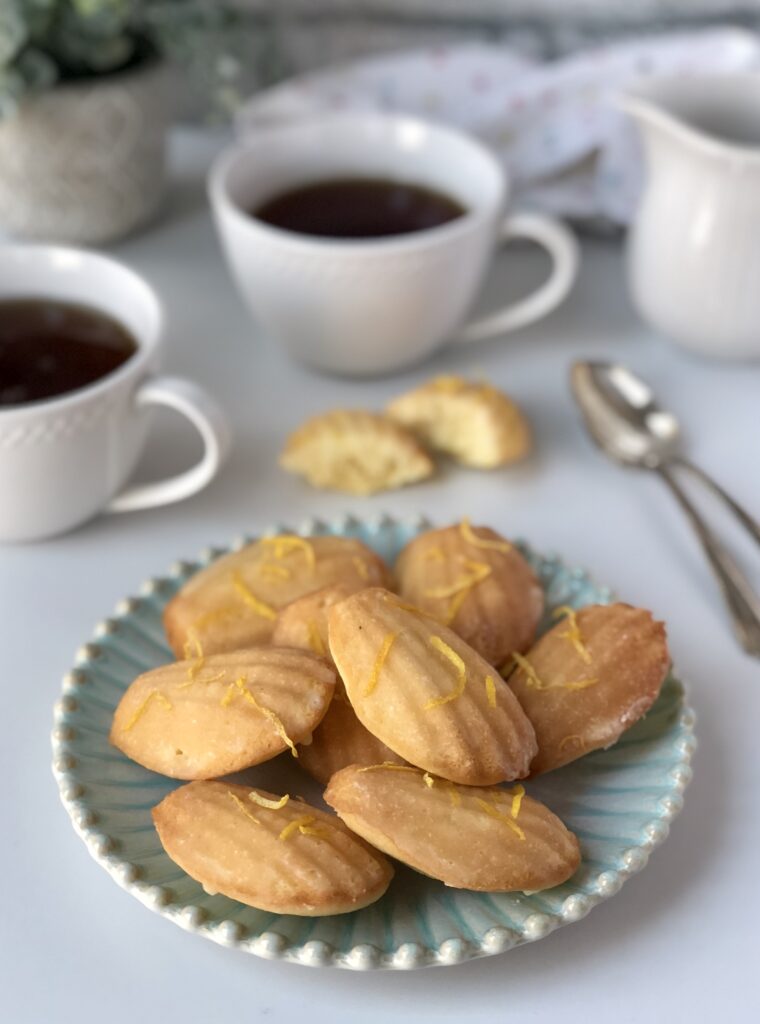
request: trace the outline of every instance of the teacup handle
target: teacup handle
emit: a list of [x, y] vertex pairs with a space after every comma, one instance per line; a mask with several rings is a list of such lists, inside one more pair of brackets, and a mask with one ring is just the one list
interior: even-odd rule
[[200, 433], [205, 449], [201, 460], [188, 470], [164, 480], [130, 487], [114, 498], [107, 507], [107, 512], [123, 512], [150, 508], [181, 501], [202, 490], [217, 473], [229, 450], [231, 434], [227, 418], [217, 403], [202, 388], [187, 380], [169, 377], [151, 378], [141, 385], [133, 399], [138, 407], [160, 405], [173, 409], [186, 417]]
[[548, 280], [527, 296], [494, 313], [485, 316], [467, 325], [455, 340], [459, 342], [469, 342], [481, 340], [518, 329], [544, 317], [561, 303], [569, 292], [576, 279], [579, 265], [579, 247], [573, 232], [559, 220], [543, 214], [530, 212], [518, 212], [507, 216], [501, 225], [500, 240], [502, 244], [520, 238], [532, 240], [546, 249], [554, 261], [552, 272]]

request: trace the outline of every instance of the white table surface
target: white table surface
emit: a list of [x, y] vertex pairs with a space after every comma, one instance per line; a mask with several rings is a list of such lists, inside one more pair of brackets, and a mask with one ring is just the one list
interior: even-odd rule
[[[451, 351], [399, 377], [359, 383], [322, 377], [294, 364], [252, 325], [233, 288], [214, 237], [202, 187], [204, 168], [221, 139], [188, 132], [175, 139], [173, 196], [162, 223], [112, 250], [154, 283], [168, 313], [167, 370], [201, 380], [223, 400], [236, 429], [235, 453], [219, 478], [204, 494], [173, 508], [99, 520], [67, 537], [43, 544], [0, 548], [0, 763], [2, 827], [0, 834], [0, 1020], [9, 1024], [135, 1024], [273, 1020], [327, 1022], [484, 1021], [750, 1021], [760, 1013], [757, 871], [760, 828], [760, 664], [738, 651], [717, 592], [694, 538], [670, 497], [654, 478], [612, 466], [593, 449], [581, 431], [566, 385], [568, 364], [580, 356], [619, 358], [641, 372], [684, 420], [690, 453], [760, 515], [760, 367], [700, 362], [649, 334], [626, 300], [619, 247], [610, 243], [586, 244], [580, 281], [566, 306], [544, 322], [509, 339]], [[51, 708], [76, 649], [121, 598], [176, 559], [272, 522], [383, 510], [400, 515], [421, 511], [443, 524], [464, 514], [588, 568], [630, 602], [648, 606], [668, 623], [673, 657], [691, 688], [699, 740], [695, 776], [669, 838], [643, 872], [581, 922], [504, 955], [448, 969], [362, 974], [261, 961], [191, 936], [146, 909], [122, 890], [90, 859], [60, 804], [49, 766]], [[302, 416], [338, 405], [379, 407], [396, 392], [442, 370], [484, 374], [522, 401], [536, 428], [537, 454], [522, 467], [486, 475], [452, 468], [430, 483], [366, 500], [315, 492], [276, 468], [276, 454], [286, 434]], [[192, 459], [197, 452], [184, 427], [170, 419], [158, 421], [143, 473], [157, 475]], [[539, 257], [526, 250], [500, 257], [483, 303], [525, 286], [544, 269]], [[760, 554], [754, 553], [755, 582], [760, 582]]]

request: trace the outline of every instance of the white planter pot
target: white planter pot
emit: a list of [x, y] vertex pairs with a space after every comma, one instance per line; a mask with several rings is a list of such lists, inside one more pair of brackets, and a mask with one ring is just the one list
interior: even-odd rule
[[161, 204], [165, 181], [165, 146], [168, 121], [167, 73], [158, 61], [135, 69], [82, 82], [64, 84], [24, 102], [17, 114], [0, 122], [0, 227], [23, 237], [78, 243], [98, 243], [122, 237], [150, 219]]

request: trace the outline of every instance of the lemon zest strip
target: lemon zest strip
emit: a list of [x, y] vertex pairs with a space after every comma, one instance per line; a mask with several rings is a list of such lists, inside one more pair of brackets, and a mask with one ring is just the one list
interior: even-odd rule
[[315, 654], [325, 657], [327, 653], [325, 647], [324, 643], [316, 623], [313, 619], [308, 622], [308, 639], [309, 645]]
[[437, 599], [443, 599], [457, 596], [463, 591], [467, 592], [492, 573], [492, 568], [486, 564], [467, 560], [465, 564], [470, 568], [470, 573], [460, 577], [452, 583], [428, 589], [424, 592], [424, 596]]
[[475, 584], [473, 583], [463, 589], [453, 597], [445, 613], [443, 621], [445, 625], [449, 625], [453, 622], [461, 607], [467, 597]]
[[525, 657], [517, 652], [513, 652], [511, 656], [517, 667], [521, 668], [525, 673], [527, 677], [527, 685], [542, 691], [546, 686], [538, 675], [535, 669]]
[[423, 776], [423, 780], [425, 784], [428, 788], [433, 788], [435, 781], [433, 777], [426, 771]]
[[218, 672], [205, 678], [189, 678], [184, 682], [177, 685], [177, 689], [184, 689], [197, 684], [197, 683], [208, 684], [222, 680], [226, 675], [226, 670], [221, 670]]
[[468, 560], [464, 563], [469, 567], [470, 573], [460, 577], [454, 583], [428, 589], [423, 596], [435, 599], [452, 598], [444, 614], [443, 621], [445, 625], [451, 625], [462, 605], [473, 588], [490, 575], [492, 571], [491, 567], [484, 563], [473, 562]]
[[453, 665], [457, 673], [457, 682], [453, 691], [446, 695], [429, 700], [423, 707], [426, 711], [446, 704], [460, 697], [464, 691], [466, 683], [466, 667], [462, 658], [447, 644], [440, 637], [433, 635], [430, 639], [429, 643]]
[[580, 680], [565, 683], [552, 684], [546, 688], [564, 688], [572, 691], [585, 689], [598, 683], [598, 677], [587, 677]]
[[291, 835], [298, 831], [302, 825], [307, 825], [314, 821], [314, 818], [311, 814], [297, 818], [290, 822], [283, 828], [278, 837], [281, 842], [289, 839]]
[[302, 551], [309, 567], [313, 573], [316, 563], [316, 559], [313, 547], [305, 538], [294, 535], [279, 535], [271, 537], [265, 537], [261, 539], [262, 545], [274, 547], [273, 555], [277, 559], [281, 559], [295, 551]]
[[253, 822], [258, 825], [260, 822], [246, 807], [242, 800], [237, 795], [230, 791], [227, 791], [230, 798], [241, 812]]
[[278, 800], [272, 800], [262, 796], [254, 790], [248, 793], [248, 799], [253, 802], [262, 807], [274, 810], [278, 810], [285, 806], [290, 801], [290, 796], [286, 794]]
[[234, 683], [230, 683], [225, 693], [221, 699], [219, 704], [223, 707], [229, 706], [235, 698], [237, 691]]
[[214, 682], [221, 681], [226, 675], [226, 670], [220, 670], [220, 671], [212, 675], [202, 679], [199, 679], [198, 682], [202, 682], [204, 684], [209, 684]]
[[534, 668], [525, 657], [516, 652], [512, 654], [517, 664], [526, 674], [526, 682], [529, 688], [533, 688], [540, 691], [544, 691], [552, 689], [566, 689], [572, 691], [583, 689], [598, 684], [598, 677], [585, 678], [577, 681], [566, 682], [546, 683], [539, 677]]
[[382, 669], [391, 649], [397, 637], [398, 633], [390, 633], [385, 636], [377, 656], [369, 679], [364, 691], [364, 696], [367, 697], [371, 695], [377, 686]]
[[[177, 689], [184, 689], [196, 682], [205, 665], [206, 660], [201, 641], [195, 627], [191, 626], [188, 630], [188, 636], [183, 648], [183, 653], [186, 660], [196, 659], [188, 666], [187, 681], [179, 685]], [[202, 681], [211, 682], [224, 677], [225, 672], [223, 671], [217, 675]]]
[[130, 720], [125, 727], [125, 732], [131, 730], [144, 715], [153, 701], [157, 701], [165, 710], [171, 710], [173, 706], [169, 700], [164, 694], [157, 690], [153, 690], [147, 696], [140, 706], [137, 709]]
[[483, 811], [491, 817], [509, 826], [522, 842], [525, 840], [525, 833], [510, 817], [500, 812], [495, 806], [480, 798], [476, 798], [475, 802]]
[[497, 706], [495, 682], [492, 676], [488, 675], [485, 679], [485, 687], [488, 705], [492, 708], [496, 708]]
[[259, 599], [251, 590], [245, 582], [239, 572], [236, 571], [232, 573], [232, 582], [235, 589], [240, 597], [248, 607], [252, 608], [256, 614], [268, 620], [272, 621], [276, 619], [277, 615], [274, 609], [269, 605]]
[[245, 677], [240, 677], [235, 680], [234, 685], [242, 696], [250, 703], [272, 723], [276, 731], [289, 748], [293, 757], [298, 758], [298, 753], [295, 745], [288, 735], [280, 718], [270, 709], [257, 701], [255, 697], [246, 684]]
[[505, 554], [509, 553], [512, 549], [512, 545], [508, 542], [504, 540], [495, 540], [480, 537], [474, 533], [469, 518], [465, 517], [461, 520], [460, 527], [460, 532], [462, 537], [465, 541], [473, 546], [481, 549], [498, 551]]
[[522, 801], [526, 793], [524, 786], [522, 784], [518, 784], [507, 794], [512, 797], [511, 814], [513, 819], [517, 819], [521, 807]]
[[591, 656], [587, 648], [584, 643], [577, 621], [576, 611], [568, 605], [564, 605], [557, 608], [553, 613], [553, 618], [567, 617], [569, 627], [566, 631], [559, 634], [562, 639], [567, 639], [573, 646], [585, 664], [591, 664]]
[[287, 840], [297, 831], [305, 835], [311, 835], [319, 837], [323, 837], [327, 834], [325, 829], [311, 827], [315, 819], [313, 815], [304, 815], [290, 822], [280, 833], [278, 838], [283, 841]]
[[299, 825], [299, 832], [302, 834], [315, 836], [323, 839], [328, 837], [329, 833], [326, 829], [318, 827], [312, 827], [304, 823], [304, 824]]

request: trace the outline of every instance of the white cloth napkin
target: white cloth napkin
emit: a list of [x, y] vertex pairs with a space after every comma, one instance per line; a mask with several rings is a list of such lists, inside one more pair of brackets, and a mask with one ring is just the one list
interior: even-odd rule
[[511, 172], [517, 199], [535, 208], [575, 218], [603, 218], [622, 225], [630, 221], [641, 181], [641, 163], [634, 132], [614, 103], [614, 96], [646, 76], [712, 74], [760, 68], [760, 39], [743, 30], [723, 28], [638, 39], [588, 50], [555, 62], [541, 64], [499, 45], [471, 44], [376, 57], [298, 77], [254, 97], [238, 113], [237, 128], [244, 137], [263, 125], [334, 109], [398, 111], [449, 123], [475, 134], [490, 145]]

